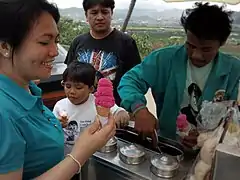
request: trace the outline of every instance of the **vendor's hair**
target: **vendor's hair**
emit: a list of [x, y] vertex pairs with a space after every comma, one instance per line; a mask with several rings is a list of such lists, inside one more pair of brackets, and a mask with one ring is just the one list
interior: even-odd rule
[[115, 1], [113, 0], [83, 0], [83, 8], [85, 12], [94, 6], [99, 5], [100, 5], [107, 8], [111, 8], [112, 11], [115, 7]]
[[0, 20], [1, 24], [0, 33], [0, 41], [2, 41], [8, 43], [12, 48], [12, 53], [21, 46], [22, 43], [27, 36], [29, 32], [32, 27], [36, 22], [39, 17], [43, 12], [47, 12], [48, 13], [52, 16], [56, 23], [58, 23], [60, 18], [60, 16], [58, 8], [54, 5], [45, 0], [1, 0], [0, 3]]
[[218, 40], [221, 44], [221, 45], [226, 41], [230, 34], [232, 30], [232, 21], [233, 23], [232, 16], [233, 12], [231, 11], [224, 10], [224, 6], [218, 7], [220, 6], [214, 5], [209, 5], [209, 3], [195, 3], [195, 7], [192, 9], [187, 9], [182, 15], [181, 20], [181, 24], [184, 28], [186, 32], [189, 31], [194, 34], [197, 38], [207, 40]]
[[95, 69], [91, 64], [83, 62], [75, 61], [69, 64], [69, 65], [65, 70], [63, 74], [63, 82], [71, 81], [77, 83], [82, 83], [90, 87], [93, 87], [95, 83], [96, 70]]

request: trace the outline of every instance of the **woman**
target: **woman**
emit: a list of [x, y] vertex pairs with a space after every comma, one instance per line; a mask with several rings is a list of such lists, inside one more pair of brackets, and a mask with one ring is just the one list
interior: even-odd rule
[[69, 179], [80, 170], [81, 166], [96, 150], [104, 145], [115, 133], [115, 125], [112, 117], [109, 118], [109, 123], [101, 129], [98, 120], [83, 133], [76, 143], [71, 153], [64, 158], [63, 156], [64, 138], [61, 126], [59, 122], [50, 111], [43, 105], [41, 97], [41, 91], [32, 80], [48, 78], [50, 76], [54, 58], [58, 55], [57, 46], [59, 39], [59, 34], [57, 26], [60, 17], [58, 9], [44, 0], [0, 0], [0, 20], [1, 24], [0, 33], [0, 100], [1, 104], [0, 113], [0, 180], [42, 179], [61, 180]]

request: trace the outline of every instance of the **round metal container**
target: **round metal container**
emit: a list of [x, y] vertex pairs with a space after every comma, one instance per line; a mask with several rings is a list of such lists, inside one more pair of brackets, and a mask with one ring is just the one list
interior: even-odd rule
[[159, 177], [164, 178], [170, 178], [174, 177], [177, 173], [179, 168], [179, 162], [174, 157], [164, 154], [159, 154], [161, 155], [156, 155], [151, 158], [151, 164], [150, 169], [152, 173]]
[[130, 144], [126, 145], [120, 148], [119, 156], [120, 158], [124, 163], [132, 165], [136, 165], [142, 163], [145, 159], [145, 153], [144, 148], [141, 147], [135, 144]]
[[114, 137], [110, 139], [104, 147], [102, 147], [99, 151], [103, 153], [109, 153], [117, 150], [117, 139], [118, 138]]
[[170, 144], [159, 144], [159, 147], [162, 153], [163, 152], [165, 154], [166, 154], [175, 158], [180, 162], [181, 161], [184, 159], [184, 153], [182, 149], [181, 149], [176, 146], [174, 146]]

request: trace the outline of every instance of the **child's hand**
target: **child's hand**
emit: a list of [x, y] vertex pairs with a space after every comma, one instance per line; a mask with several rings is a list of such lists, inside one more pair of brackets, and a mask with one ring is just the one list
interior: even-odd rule
[[62, 127], [65, 128], [66, 128], [68, 124], [68, 119], [67, 114], [64, 110], [62, 113], [60, 113], [58, 118], [61, 123]]
[[61, 123], [62, 127], [65, 128], [67, 127], [68, 123], [68, 118], [65, 116], [61, 116], [58, 118]]
[[130, 117], [127, 111], [123, 110], [121, 110], [114, 115], [115, 120], [115, 124], [116, 123], [118, 128], [123, 127], [127, 125], [128, 125], [128, 121], [130, 120]]

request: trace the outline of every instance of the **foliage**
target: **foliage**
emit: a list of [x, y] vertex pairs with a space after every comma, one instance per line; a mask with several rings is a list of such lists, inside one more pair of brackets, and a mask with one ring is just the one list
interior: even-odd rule
[[61, 18], [59, 23], [60, 37], [60, 43], [64, 45], [70, 45], [74, 38], [83, 33], [87, 32], [88, 30], [88, 29], [87, 25], [78, 21], [75, 21], [71, 19], [63, 17], [64, 18]]
[[[183, 44], [185, 40], [185, 36], [183, 32], [178, 29], [170, 28], [163, 28], [159, 31], [154, 30], [154, 31], [149, 28], [145, 29], [144, 30], [142, 26], [138, 29], [133, 29], [128, 31], [135, 40], [139, 50], [141, 57], [143, 58], [151, 52], [152, 50], [171, 45], [176, 45]], [[69, 45], [70, 45], [74, 38], [81, 34], [89, 31], [88, 25], [85, 23], [77, 21], [67, 18], [63, 17], [65, 18], [61, 18], [59, 25], [61, 36], [60, 42], [64, 47], [68, 49]], [[226, 46], [222, 48], [223, 51], [237, 56], [240, 57], [240, 45], [239, 47], [240, 39], [240, 33], [239, 28], [235, 27], [234, 32], [234, 36], [230, 37], [229, 41], [226, 45]]]
[[150, 42], [150, 38], [149, 34], [145, 33], [143, 34], [132, 34], [133, 39], [135, 39], [136, 43], [140, 53], [141, 57], [143, 58], [147, 55], [152, 51], [152, 45], [153, 45], [151, 41]]
[[[60, 42], [64, 47], [68, 47], [70, 45], [74, 38], [81, 34], [86, 32], [89, 30], [87, 25], [78, 21], [75, 21], [71, 19], [64, 17], [60, 20], [59, 27], [60, 33], [61, 35]], [[150, 37], [147, 33], [139, 35], [137, 34], [132, 34], [132, 36], [136, 41], [141, 57], [143, 57], [147, 55], [152, 49], [152, 44], [150, 40]]]

